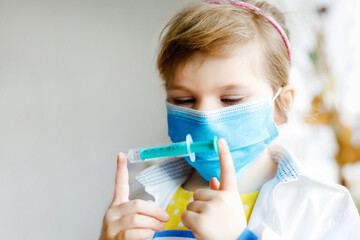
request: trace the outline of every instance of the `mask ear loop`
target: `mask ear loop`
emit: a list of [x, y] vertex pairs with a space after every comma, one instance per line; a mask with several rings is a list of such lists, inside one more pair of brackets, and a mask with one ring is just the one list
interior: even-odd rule
[[[280, 87], [274, 96], [270, 103], [270, 105], [273, 103], [281, 92], [282, 91], [282, 87]], [[285, 128], [287, 124], [286, 122], [284, 123], [283, 123], [277, 126], [280, 131], [281, 131], [281, 129]]]
[[271, 105], [276, 99], [279, 95], [281, 92], [283, 88], [281, 86], [276, 93], [273, 98], [270, 102], [269, 104]]

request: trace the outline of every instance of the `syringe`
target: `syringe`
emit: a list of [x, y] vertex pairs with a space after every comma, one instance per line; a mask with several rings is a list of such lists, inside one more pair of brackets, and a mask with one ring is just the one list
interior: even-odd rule
[[190, 156], [191, 161], [195, 162], [195, 153], [202, 152], [210, 151], [214, 151], [218, 154], [218, 147], [217, 143], [218, 139], [215, 135], [213, 140], [197, 142], [193, 142], [190, 133], [186, 137], [186, 141], [164, 146], [155, 147], [143, 148], [130, 149], [126, 155], [126, 156], [130, 163], [134, 163], [146, 161], [151, 161], [169, 158], [169, 157]]

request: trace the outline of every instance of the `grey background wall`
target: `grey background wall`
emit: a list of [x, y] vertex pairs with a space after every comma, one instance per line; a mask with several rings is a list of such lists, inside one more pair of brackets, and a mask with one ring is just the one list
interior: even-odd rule
[[42, 1], [38, 0], [28, 1], [0, 0], [0, 239], [98, 239], [102, 218], [113, 196], [117, 152], [133, 147], [150, 146], [168, 141], [164, 100], [165, 95], [155, 67], [155, 62], [159, 33], [174, 12], [190, 1], [147, 0], [127, 1]]

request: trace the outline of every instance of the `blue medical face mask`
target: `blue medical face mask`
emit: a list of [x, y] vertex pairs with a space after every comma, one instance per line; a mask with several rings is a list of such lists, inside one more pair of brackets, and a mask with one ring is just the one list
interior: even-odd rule
[[[274, 120], [272, 104], [280, 92], [281, 87], [273, 98], [270, 96], [260, 100], [240, 104], [209, 111], [200, 111], [188, 108], [167, 103], [168, 134], [172, 142], [183, 142], [187, 134], [191, 134], [193, 141], [205, 141], [211, 139], [215, 136], [226, 139], [231, 153], [238, 181], [245, 175], [259, 157], [264, 150], [278, 135], [278, 131], [277, 126]], [[191, 161], [189, 157], [184, 157], [187, 162], [198, 171], [198, 172], [206, 181], [210, 181], [213, 176], [219, 179], [221, 171], [219, 161], [219, 155], [215, 152], [204, 152], [195, 154], [195, 162]]]

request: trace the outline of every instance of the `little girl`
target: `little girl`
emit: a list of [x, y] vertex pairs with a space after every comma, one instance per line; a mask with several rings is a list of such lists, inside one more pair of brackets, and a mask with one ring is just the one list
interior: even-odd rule
[[277, 126], [287, 121], [286, 115], [294, 99], [294, 89], [288, 82], [291, 60], [291, 50], [283, 17], [276, 8], [263, 1], [207, 1], [191, 5], [177, 13], [165, 27], [167, 31], [162, 40], [157, 65], [167, 93], [168, 133], [173, 142], [183, 142], [189, 133], [195, 141], [204, 141], [218, 137], [219, 154], [209, 152], [197, 153], [193, 162], [189, 157], [177, 158], [154, 165], [137, 175], [130, 188], [128, 182], [127, 161], [123, 153], [119, 153], [114, 198], [104, 217], [100, 240], [121, 239], [255, 239], [359, 239], [360, 222], [358, 212], [346, 188], [333, 183], [329, 183], [307, 173], [289, 152], [280, 146], [268, 145], [279, 135]]

